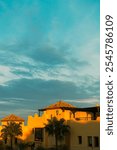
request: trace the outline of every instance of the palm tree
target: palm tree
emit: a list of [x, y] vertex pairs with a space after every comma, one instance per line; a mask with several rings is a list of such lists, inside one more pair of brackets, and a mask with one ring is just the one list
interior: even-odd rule
[[11, 150], [13, 149], [13, 139], [17, 137], [17, 136], [21, 136], [22, 134], [22, 130], [21, 123], [12, 122], [8, 122], [7, 125], [3, 125], [3, 127], [1, 131], [1, 135], [3, 138], [4, 139], [8, 139], [9, 137], [10, 141]]
[[55, 136], [55, 140], [56, 150], [58, 149], [58, 141], [62, 140], [65, 136], [66, 134], [70, 132], [70, 128], [68, 124], [67, 126], [65, 123], [65, 120], [63, 118], [59, 120], [58, 121], [56, 117], [52, 117], [54, 118], [48, 119], [48, 124], [45, 124], [45, 128], [46, 132], [48, 132], [49, 135]]

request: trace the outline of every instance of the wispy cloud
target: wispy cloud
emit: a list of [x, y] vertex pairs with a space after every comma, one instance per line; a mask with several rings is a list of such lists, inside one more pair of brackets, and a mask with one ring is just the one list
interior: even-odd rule
[[64, 101], [72, 103], [77, 104], [78, 108], [79, 106], [82, 107], [80, 106], [85, 107], [97, 106], [95, 105], [99, 104], [99, 97], [95, 98], [92, 98], [84, 99], [70, 100], [66, 100]]
[[[37, 103], [41, 106], [61, 99], [74, 101], [77, 99], [88, 99], [85, 104], [91, 104], [88, 100], [92, 100], [92, 106], [96, 101], [95, 97], [99, 97], [99, 15], [99, 1], [88, 1], [84, 0], [80, 1], [74, 0], [66, 0], [62, 1], [58, 0], [54, 1], [47, 0], [47, 2], [39, 0], [25, 1], [20, 1], [0, 1], [0, 64], [0, 101], [3, 111], [9, 109], [10, 111], [20, 107], [27, 110], [33, 110], [32, 106], [37, 110]], [[7, 104], [11, 104], [10, 108], [8, 108]], [[25, 115], [26, 111], [21, 114]]]

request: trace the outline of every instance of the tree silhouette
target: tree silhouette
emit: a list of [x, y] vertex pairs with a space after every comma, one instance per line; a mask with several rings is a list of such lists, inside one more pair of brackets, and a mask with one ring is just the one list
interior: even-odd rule
[[22, 130], [21, 123], [12, 122], [8, 122], [7, 125], [3, 125], [3, 127], [1, 131], [1, 135], [3, 139], [10, 139], [10, 142], [11, 150], [13, 149], [13, 139], [17, 137], [17, 136], [21, 136], [22, 134]]
[[48, 131], [48, 135], [50, 135], [55, 136], [55, 140], [56, 150], [58, 150], [58, 141], [63, 140], [63, 138], [64, 138], [66, 134], [70, 132], [70, 128], [68, 124], [67, 126], [65, 123], [65, 120], [63, 118], [59, 120], [55, 117], [54, 117], [50, 119], [48, 119], [48, 123], [46, 124], [45, 125], [45, 129], [47, 133]]

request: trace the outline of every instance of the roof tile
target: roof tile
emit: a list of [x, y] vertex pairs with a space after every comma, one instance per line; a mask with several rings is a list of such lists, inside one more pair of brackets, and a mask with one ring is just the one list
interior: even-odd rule
[[70, 104], [63, 101], [59, 101], [54, 104], [48, 105], [50, 106], [45, 107], [45, 109], [50, 109], [63, 108], [76, 108], [76, 107]]
[[1, 123], [3, 121], [20, 121], [24, 122], [24, 119], [20, 117], [13, 114], [11, 114], [5, 117], [6, 118], [1, 119]]

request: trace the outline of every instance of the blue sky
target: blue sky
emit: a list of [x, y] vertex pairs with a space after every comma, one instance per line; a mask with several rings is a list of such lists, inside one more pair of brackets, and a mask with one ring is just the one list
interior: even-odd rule
[[100, 5], [99, 0], [28, 0], [0, 0], [0, 117], [13, 113], [25, 117], [29, 114], [34, 114], [38, 109], [60, 100], [63, 100], [79, 107], [95, 106], [99, 101], [99, 62], [100, 43], [99, 34]]

